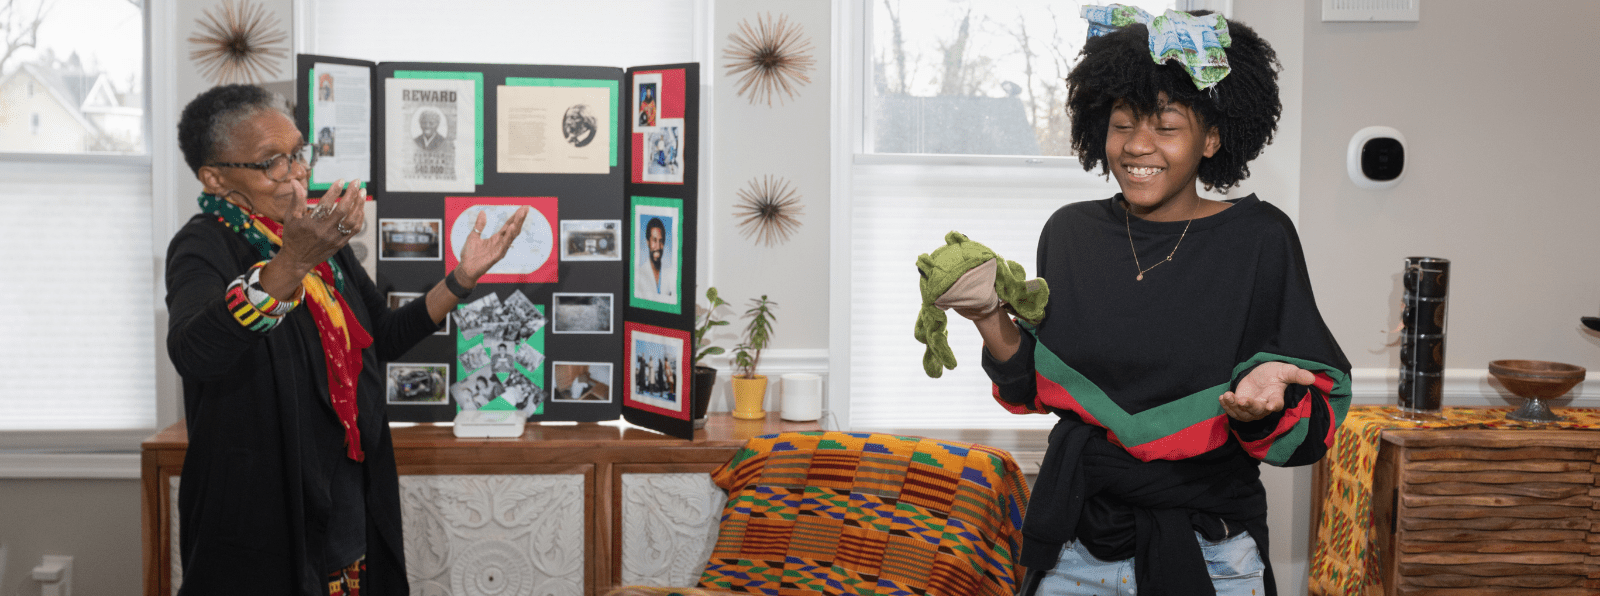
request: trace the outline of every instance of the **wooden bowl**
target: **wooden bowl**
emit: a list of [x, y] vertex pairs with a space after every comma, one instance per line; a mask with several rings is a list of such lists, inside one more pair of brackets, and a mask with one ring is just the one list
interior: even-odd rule
[[1523, 406], [1507, 415], [1508, 419], [1531, 422], [1553, 422], [1563, 420], [1551, 412], [1543, 400], [1562, 396], [1586, 378], [1586, 368], [1574, 365], [1544, 361], [1522, 360], [1496, 360], [1489, 363], [1489, 373], [1514, 394], [1528, 400]]

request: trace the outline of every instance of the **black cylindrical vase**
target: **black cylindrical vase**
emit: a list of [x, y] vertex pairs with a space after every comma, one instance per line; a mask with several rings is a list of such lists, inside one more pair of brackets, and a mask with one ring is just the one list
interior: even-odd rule
[[1407, 257], [1402, 279], [1404, 288], [1402, 316], [1403, 332], [1400, 355], [1399, 406], [1404, 414], [1414, 417], [1436, 416], [1441, 410], [1443, 384], [1449, 261], [1445, 259], [1429, 257]]

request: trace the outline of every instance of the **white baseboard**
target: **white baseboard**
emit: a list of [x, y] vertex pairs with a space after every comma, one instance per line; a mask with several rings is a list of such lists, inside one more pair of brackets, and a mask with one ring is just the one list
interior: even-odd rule
[[135, 453], [0, 453], [0, 479], [129, 479], [136, 480], [140, 478], [140, 455]]

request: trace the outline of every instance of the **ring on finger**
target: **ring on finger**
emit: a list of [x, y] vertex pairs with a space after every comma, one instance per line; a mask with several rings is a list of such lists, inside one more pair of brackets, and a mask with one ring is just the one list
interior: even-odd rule
[[343, 235], [348, 235], [352, 234], [355, 230], [347, 227], [343, 222], [336, 225], [336, 230]]

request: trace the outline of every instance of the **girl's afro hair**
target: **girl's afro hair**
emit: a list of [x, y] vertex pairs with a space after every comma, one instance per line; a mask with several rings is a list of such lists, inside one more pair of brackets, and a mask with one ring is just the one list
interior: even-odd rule
[[[1218, 129], [1222, 147], [1211, 157], [1201, 159], [1197, 177], [1209, 189], [1225, 191], [1249, 176], [1248, 165], [1272, 139], [1281, 110], [1276, 79], [1280, 67], [1274, 50], [1250, 28], [1235, 21], [1227, 21], [1232, 43], [1226, 50], [1230, 72], [1210, 90], [1197, 90], [1186, 68], [1174, 62], [1154, 63], [1149, 52], [1147, 27], [1138, 23], [1086, 41], [1081, 60], [1067, 76], [1071, 145], [1087, 172], [1099, 166], [1102, 174], [1110, 174], [1104, 148], [1112, 105], [1122, 99], [1140, 115], [1157, 113], [1163, 92], [1168, 101], [1186, 105], [1201, 118], [1201, 125]], [[1197, 10], [1196, 17], [1208, 13]]]

